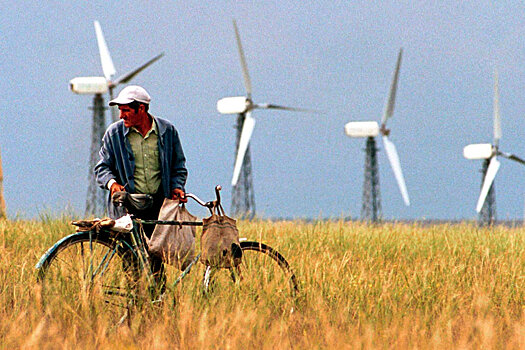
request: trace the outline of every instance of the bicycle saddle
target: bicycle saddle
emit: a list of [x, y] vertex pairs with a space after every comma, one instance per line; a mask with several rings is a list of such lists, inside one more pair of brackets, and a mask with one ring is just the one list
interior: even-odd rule
[[147, 209], [151, 207], [153, 203], [153, 197], [148, 194], [133, 194], [123, 191], [118, 191], [113, 194], [112, 199], [113, 203], [119, 206], [123, 206], [128, 209], [141, 211]]

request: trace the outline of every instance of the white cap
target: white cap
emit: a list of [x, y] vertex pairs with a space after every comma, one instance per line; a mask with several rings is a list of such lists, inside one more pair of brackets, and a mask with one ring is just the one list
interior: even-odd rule
[[121, 90], [117, 98], [114, 99], [109, 102], [109, 106], [119, 105], [123, 105], [128, 104], [134, 101], [137, 101], [142, 103], [149, 104], [151, 100], [150, 96], [147, 91], [143, 88], [139, 86], [135, 85], [130, 85]]

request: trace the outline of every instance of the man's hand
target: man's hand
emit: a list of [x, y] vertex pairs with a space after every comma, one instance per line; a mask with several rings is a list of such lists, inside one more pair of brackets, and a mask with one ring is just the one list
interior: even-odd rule
[[177, 199], [182, 203], [187, 203], [188, 199], [186, 198], [185, 193], [182, 189], [177, 188], [172, 191], [172, 199]]
[[112, 184], [110, 189], [111, 197], [112, 197], [115, 192], [120, 191], [125, 191], [125, 190], [124, 186], [121, 185], [115, 182], [115, 183]]

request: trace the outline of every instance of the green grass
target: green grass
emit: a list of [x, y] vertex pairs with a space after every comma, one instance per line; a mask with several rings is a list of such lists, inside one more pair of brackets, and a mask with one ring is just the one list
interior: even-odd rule
[[[0, 348], [94, 348], [262, 348], [266, 349], [291, 348], [524, 348], [525, 341], [525, 228], [497, 227], [485, 230], [469, 224], [425, 226], [414, 224], [385, 224], [371, 226], [356, 222], [239, 222], [240, 236], [264, 242], [277, 249], [287, 258], [299, 280], [301, 292], [296, 303], [271, 289], [257, 291], [223, 285], [207, 297], [199, 289], [203, 268], [200, 264], [162, 305], [147, 305], [135, 313], [129, 324], [115, 326], [103, 308], [76, 314], [57, 308], [51, 309], [42, 307], [34, 266], [42, 254], [57, 240], [74, 231], [66, 219], [43, 218], [33, 221], [0, 221]], [[169, 269], [171, 281], [176, 277], [174, 269]]]

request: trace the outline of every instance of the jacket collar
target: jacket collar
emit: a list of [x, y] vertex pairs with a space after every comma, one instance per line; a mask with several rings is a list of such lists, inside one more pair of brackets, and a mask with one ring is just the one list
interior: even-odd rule
[[[161, 118], [154, 117], [153, 115], [149, 114], [148, 114], [156, 125], [158, 129], [158, 134], [162, 137], [167, 130], [167, 124], [163, 122]], [[123, 124], [122, 125], [124, 131], [124, 135], [127, 136], [131, 129], [125, 126], [123, 121], [119, 121]]]

